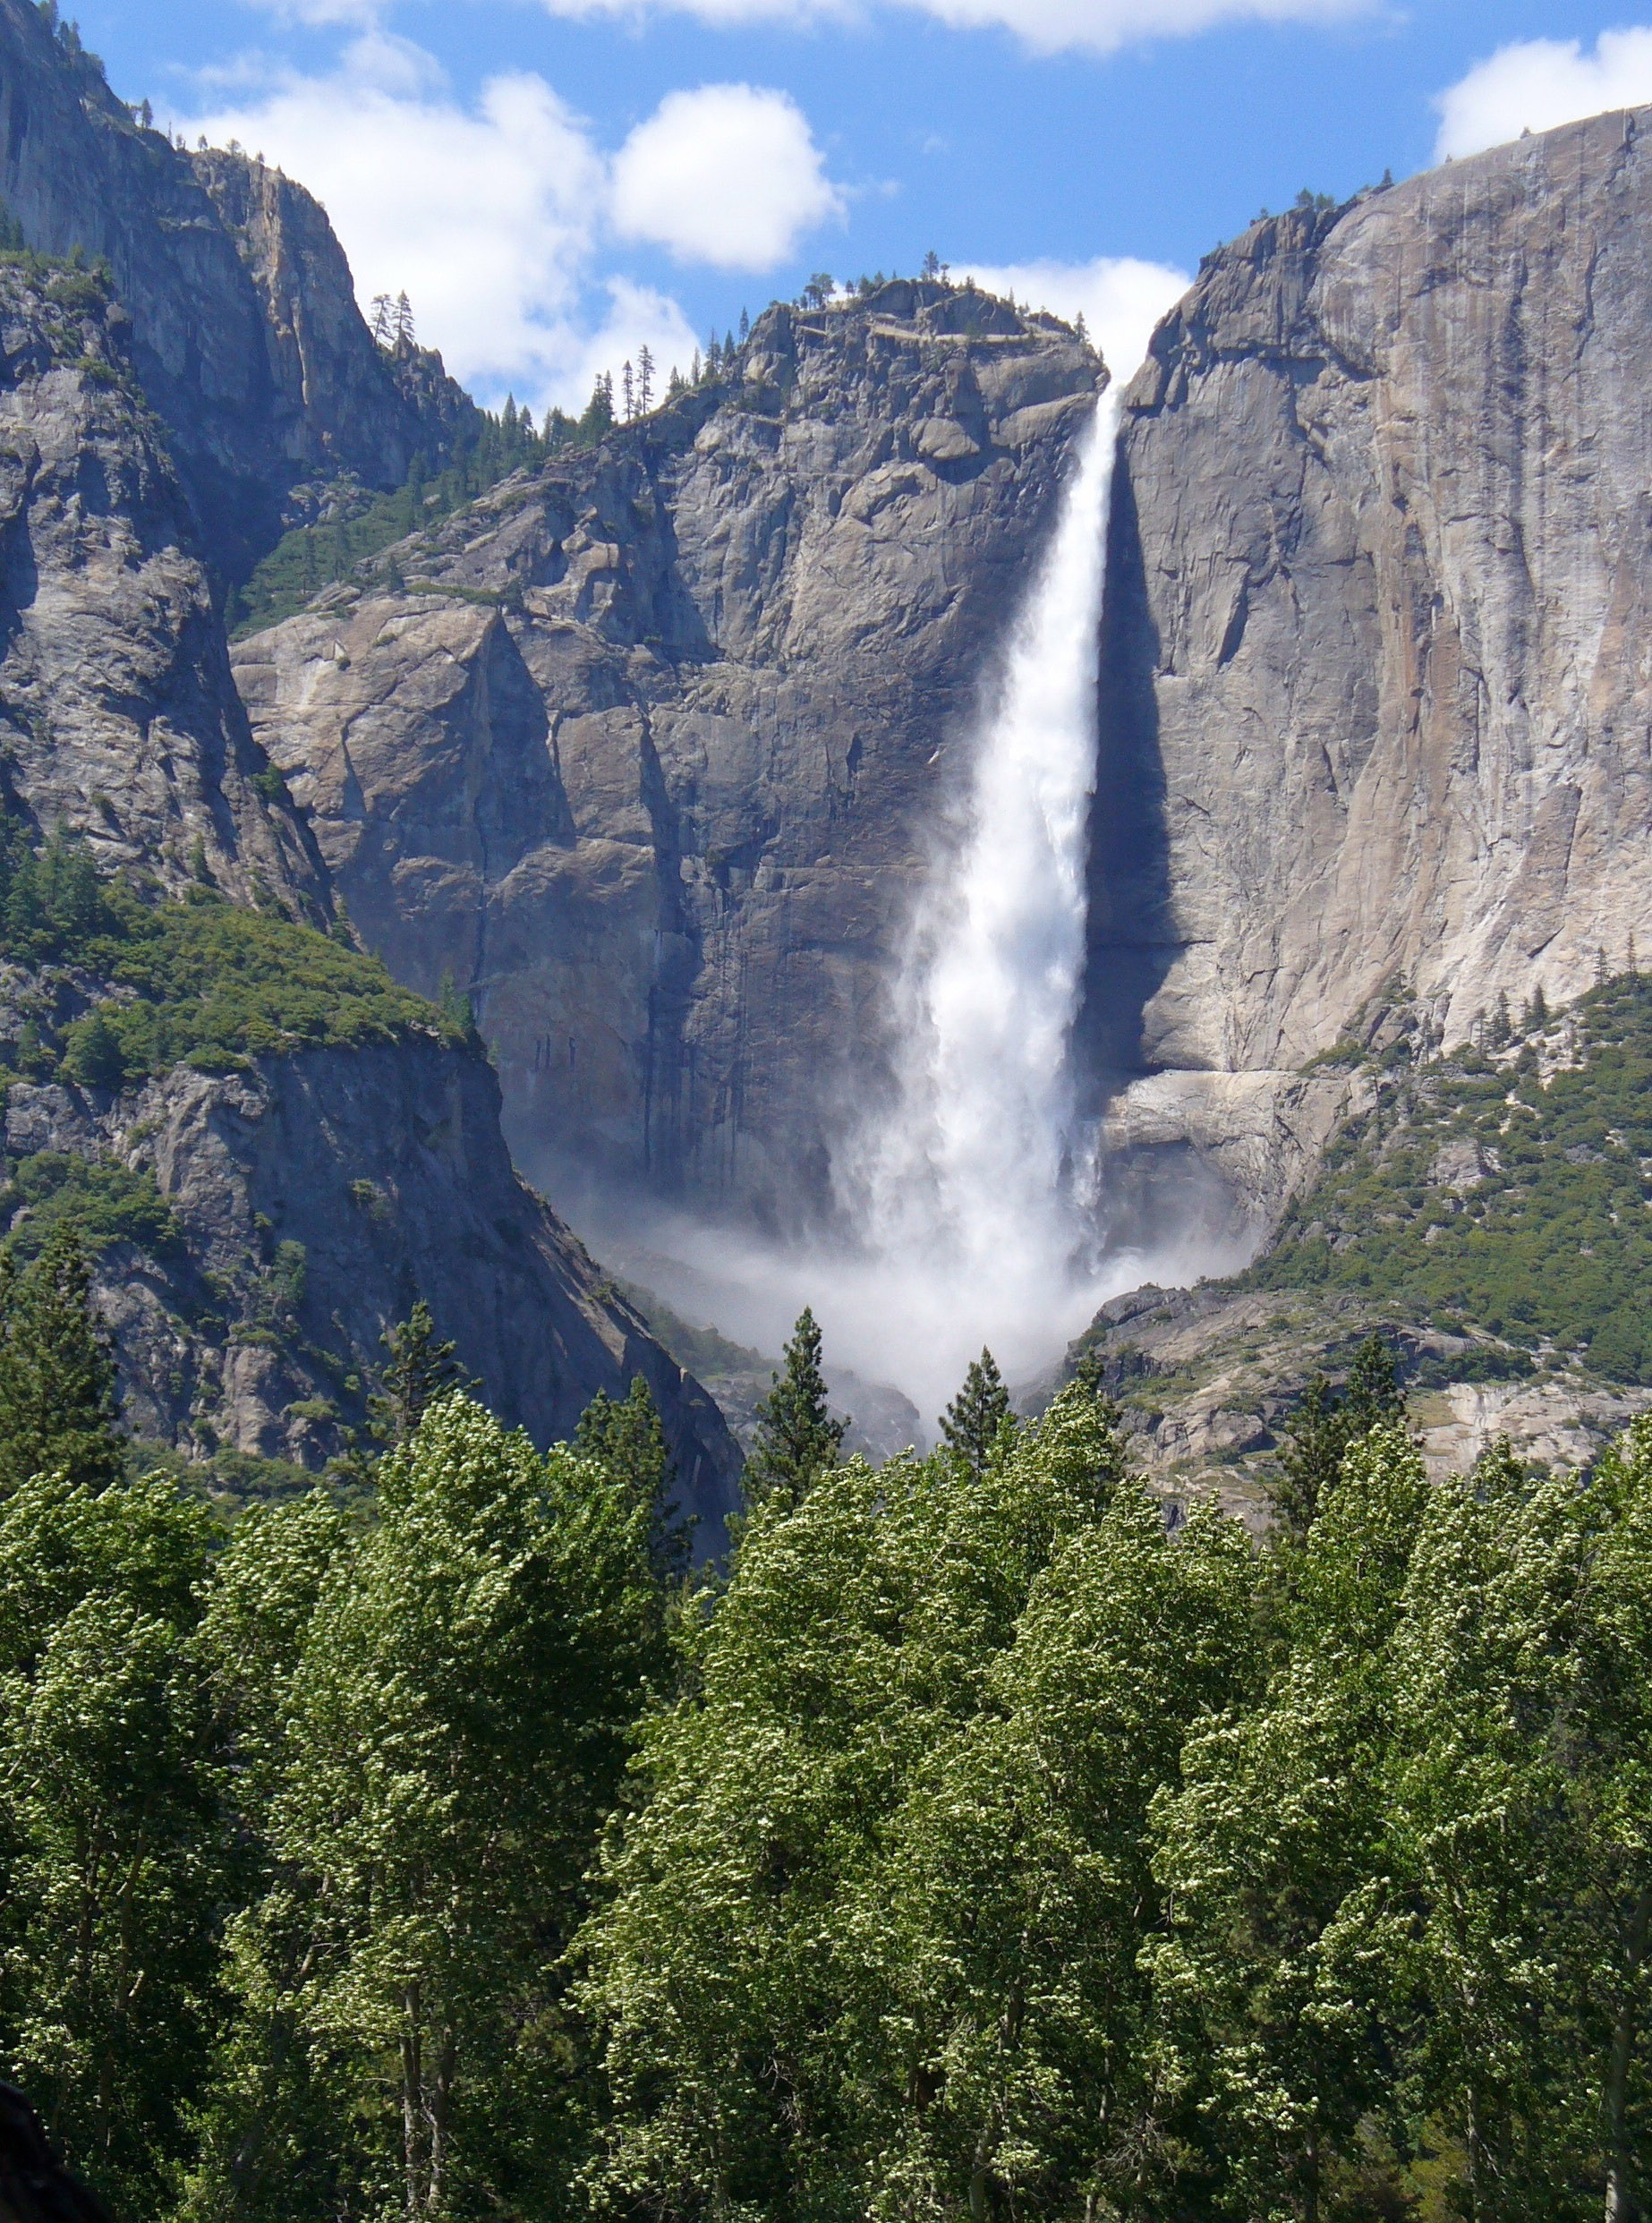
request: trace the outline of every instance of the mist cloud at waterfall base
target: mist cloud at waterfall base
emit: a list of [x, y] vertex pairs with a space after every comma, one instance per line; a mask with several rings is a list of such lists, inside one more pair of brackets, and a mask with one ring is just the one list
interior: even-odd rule
[[980, 1274], [962, 1275], [954, 1264], [923, 1253], [869, 1252], [842, 1243], [771, 1240], [755, 1232], [710, 1223], [635, 1197], [589, 1197], [576, 1218], [579, 1230], [599, 1258], [696, 1326], [713, 1326], [728, 1339], [776, 1357], [805, 1304], [821, 1324], [827, 1365], [900, 1390], [917, 1409], [928, 1441], [935, 1436], [935, 1420], [959, 1387], [967, 1366], [987, 1344], [1012, 1386], [1048, 1375], [1107, 1299], [1151, 1282], [1175, 1288], [1239, 1269], [1252, 1247], [1213, 1222], [1191, 1224], [1142, 1247], [1104, 1251], [1086, 1266], [1065, 1273], [1039, 1256], [1013, 1248]]

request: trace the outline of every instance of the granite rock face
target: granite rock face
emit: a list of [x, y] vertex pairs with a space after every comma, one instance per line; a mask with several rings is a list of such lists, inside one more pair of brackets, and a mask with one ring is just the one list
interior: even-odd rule
[[226, 643], [192, 516], [159, 425], [136, 386], [126, 311], [89, 273], [33, 274], [16, 265], [0, 268], [0, 766], [6, 798], [44, 831], [60, 824], [84, 838], [104, 863], [140, 866], [172, 890], [203, 876], [240, 899], [312, 910], [326, 905], [325, 878], [313, 846], [249, 728], [231, 677]]
[[830, 1212], [829, 1146], [884, 1066], [887, 983], [931, 839], [954, 785], [978, 690], [1052, 513], [1069, 444], [1094, 406], [1103, 367], [1064, 327], [966, 290], [900, 283], [855, 306], [767, 311], [723, 384], [701, 388], [601, 447], [518, 478], [303, 613], [236, 647], [235, 673], [259, 738], [286, 773], [358, 930], [402, 979], [433, 993], [446, 974], [471, 993], [503, 1082], [507, 1134], [529, 1171], [626, 1181], [794, 1227]]
[[340, 1423], [363, 1427], [367, 1395], [384, 1362], [379, 1335], [423, 1297], [495, 1412], [542, 1444], [566, 1438], [598, 1389], [621, 1398], [639, 1373], [650, 1382], [677, 1461], [678, 1497], [713, 1537], [737, 1500], [738, 1450], [707, 1393], [670, 1359], [565, 1226], [515, 1175], [499, 1130], [497, 1080], [483, 1059], [431, 1038], [263, 1060], [247, 1072], [210, 1075], [183, 1066], [119, 1096], [55, 1084], [13, 1083], [4, 1112], [4, 1151], [14, 1163], [47, 1151], [150, 1173], [175, 1218], [177, 1239], [149, 1248], [120, 1242], [100, 1258], [96, 1299], [115, 1339], [126, 1420], [140, 1435], [196, 1454], [220, 1447], [316, 1465], [338, 1446]]
[[212, 559], [228, 577], [241, 577], [279, 533], [285, 490], [298, 481], [349, 470], [378, 488], [402, 484], [415, 450], [439, 456], [445, 422], [456, 423], [470, 405], [429, 361], [397, 370], [373, 342], [355, 305], [347, 266], [320, 209], [302, 189], [244, 155], [187, 152], [136, 123], [92, 62], [52, 34], [30, 0], [0, 0], [0, 195], [39, 253], [108, 259], [117, 294], [132, 315], [134, 362], [145, 393], [166, 427]]
[[[1557, 1001], [1588, 984], [1601, 952], [1618, 968], [1652, 899], [1652, 110], [1605, 115], [1436, 170], [1335, 210], [1266, 219], [1209, 260], [1125, 398], [1110, 551], [1086, 1051], [1103, 1082], [1158, 1075], [1113, 1098], [1111, 1131], [1126, 1149], [1152, 1131], [1162, 1143], [1166, 1093], [1180, 1094], [1183, 1140], [1209, 1164], [1253, 1115], [1255, 1089], [1299, 1069], [1399, 979], [1454, 1041], [1504, 992], [1518, 1008], [1538, 984]], [[1289, 1163], [1259, 1180], [1228, 1165], [1239, 1217], [1266, 1221], [1291, 1184]]]

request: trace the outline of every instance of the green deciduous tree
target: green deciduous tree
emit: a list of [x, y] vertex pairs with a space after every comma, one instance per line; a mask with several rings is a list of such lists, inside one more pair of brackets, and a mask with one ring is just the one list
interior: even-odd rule
[[1145, 1993], [1134, 1963], [1154, 1906], [1145, 1813], [1196, 1708], [1233, 1695], [1233, 1657], [1248, 1652], [1250, 1553], [1241, 1536], [1204, 1515], [1187, 1547], [1167, 1541], [1162, 1512], [1128, 1482], [1112, 1414], [1077, 1384], [981, 1475], [949, 1455], [826, 1468], [799, 1500], [762, 1499], [748, 1518], [716, 1614], [685, 1624], [684, 1695], [644, 1730], [640, 1804], [607, 1852], [608, 1903], [585, 1929], [583, 2002], [600, 2028], [615, 2115], [592, 2185], [601, 2199], [665, 2214], [955, 2216], [1048, 2200], [1054, 2213], [1140, 2176], [1142, 2087], [1135, 2064]]
[[[243, 2013], [271, 2029], [284, 2016], [293, 2037], [275, 2115], [283, 2128], [249, 2182], [234, 2176], [258, 2085], [244, 2074], [231, 2081], [208, 2153], [218, 2171], [196, 2185], [198, 2213], [291, 2216], [296, 2196], [323, 2202], [355, 2185], [372, 2207], [421, 2218], [537, 2214], [559, 2201], [578, 2133], [579, 2095], [558, 1958], [583, 1904], [583, 1878], [600, 1823], [617, 1795], [632, 1722], [649, 1680], [665, 1670], [658, 1584], [648, 1557], [648, 1512], [594, 1463], [558, 1450], [543, 1459], [462, 1394], [431, 1402], [416, 1432], [379, 1464], [379, 1523], [345, 1554], [330, 1556], [286, 1688], [268, 1821], [271, 1884], [234, 1940]], [[325, 2120], [334, 2125], [330, 2148], [307, 2186], [293, 2187], [287, 2166]], [[251, 1615], [277, 1647], [286, 1611], [277, 1599]]]
[[204, 2075], [216, 2015], [216, 1935], [226, 1885], [221, 1801], [191, 1642], [208, 1565], [209, 1517], [161, 1485], [115, 1485], [96, 1492], [60, 1471], [21, 1479], [0, 1513], [0, 2049], [77, 2167], [132, 2213], [154, 2213], [189, 2148], [188, 2107]]
[[1371, 1981], [1348, 1941], [1363, 1886], [1380, 1870], [1386, 1726], [1394, 1703], [1388, 1651], [1427, 1493], [1420, 1460], [1398, 1429], [1378, 1428], [1349, 1451], [1309, 1533], [1290, 1613], [1290, 1646], [1264, 1704], [1195, 1728], [1181, 1756], [1181, 1785], [1165, 1787], [1157, 1800], [1155, 1873], [1172, 1909], [1167, 1935], [1146, 1955], [1158, 1989], [1165, 2084], [1186, 2100], [1179, 2120], [1222, 2214], [1323, 2216], [1336, 2167], [1349, 2159], [1360, 2123], [1385, 2097], [1385, 2065], [1370, 2005]]

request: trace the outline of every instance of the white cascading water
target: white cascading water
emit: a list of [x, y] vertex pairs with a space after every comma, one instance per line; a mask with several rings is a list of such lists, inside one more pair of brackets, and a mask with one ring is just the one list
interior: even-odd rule
[[892, 1117], [853, 1152], [849, 1172], [863, 1231], [873, 1249], [897, 1254], [915, 1248], [972, 1273], [1000, 1273], [1022, 1256], [1038, 1277], [1066, 1276], [1077, 1238], [1069, 1180], [1072, 1111], [1068, 1051], [1085, 952], [1086, 822], [1095, 776], [1097, 651], [1117, 408], [1104, 398], [1081, 439], [1056, 529], [1016, 624], [976, 737], [967, 788], [918, 906], [897, 1000], [902, 1044], [899, 1101]]
[[[1113, 388], [1079, 439], [1054, 530], [1007, 634], [994, 684], [984, 693], [955, 809], [935, 846], [893, 995], [898, 1065], [894, 1098], [839, 1148], [832, 1176], [852, 1246], [791, 1248], [696, 1227], [655, 1225], [649, 1254], [634, 1257], [636, 1278], [736, 1337], [773, 1350], [805, 1301], [821, 1320], [829, 1358], [868, 1382], [898, 1384], [928, 1427], [984, 1342], [1013, 1382], [1045, 1369], [1108, 1296], [1147, 1278], [1179, 1279], [1213, 1266], [1191, 1244], [1183, 1256], [1096, 1258], [1069, 1055], [1086, 954], [1087, 822], [1096, 772], [1097, 666], [1117, 408]], [[1132, 263], [1103, 349], [1111, 362], [1135, 363], [1152, 324], [1186, 283], [1176, 271]]]

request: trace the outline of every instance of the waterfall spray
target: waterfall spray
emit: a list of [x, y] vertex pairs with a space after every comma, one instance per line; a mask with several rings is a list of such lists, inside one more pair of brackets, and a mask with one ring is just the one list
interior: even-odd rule
[[1081, 438], [1056, 530], [1022, 608], [975, 737], [969, 779], [916, 911], [896, 1002], [901, 1038], [898, 1099], [891, 1117], [860, 1139], [846, 1171], [868, 1247], [894, 1256], [916, 1253], [971, 1275], [992, 1274], [1005, 1290], [1036, 1281], [1046, 1307], [1054, 1284], [1067, 1281], [1077, 1236], [1068, 1176], [1073, 1108], [1067, 1052], [1085, 956], [1086, 819], [1094, 780], [1098, 635], [1117, 409], [1103, 398]]

